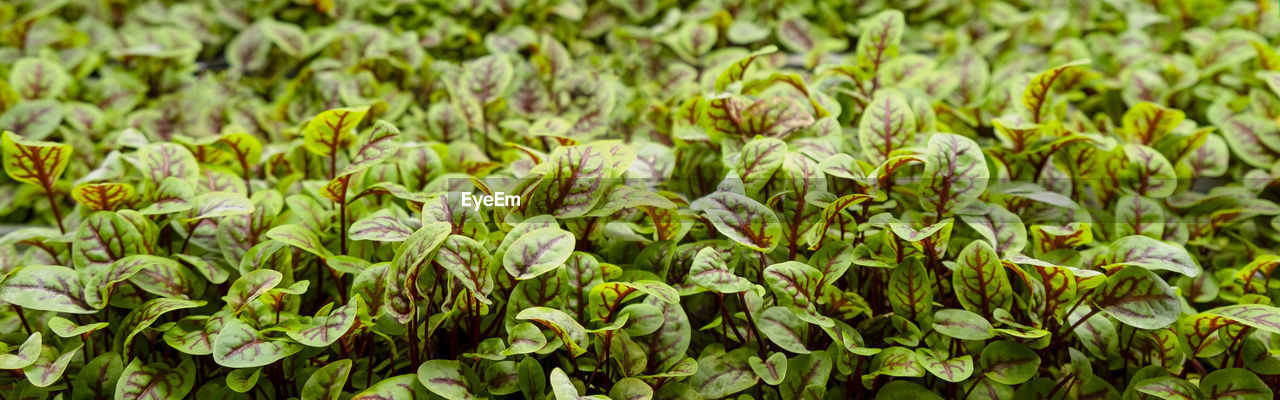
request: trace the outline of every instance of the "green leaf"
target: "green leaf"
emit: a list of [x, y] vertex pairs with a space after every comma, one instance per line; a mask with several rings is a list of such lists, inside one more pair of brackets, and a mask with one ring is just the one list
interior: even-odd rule
[[125, 183], [103, 183], [99, 184], [82, 184], [77, 186], [73, 190], [71, 194], [77, 203], [96, 211], [109, 211], [114, 210], [123, 202], [134, 196], [135, 190], [133, 186]]
[[190, 209], [195, 196], [195, 190], [190, 183], [176, 177], [167, 177], [149, 195], [150, 204], [139, 211], [146, 215], [161, 215], [186, 211]]
[[877, 354], [873, 359], [871, 363], [871, 370], [873, 375], [883, 375], [899, 377], [924, 377], [925, 371], [918, 362], [916, 353], [910, 349], [903, 347], [889, 347]]
[[703, 212], [721, 234], [742, 245], [752, 249], [764, 252], [772, 251], [781, 240], [782, 226], [773, 211], [758, 202], [742, 195], [728, 192], [716, 192], [695, 201], [690, 205], [692, 210]]
[[845, 274], [849, 267], [853, 265], [854, 259], [854, 247], [844, 242], [833, 242], [822, 246], [809, 259], [808, 264], [818, 269], [822, 275], [822, 285], [825, 287], [835, 285], [840, 281], [844, 279]]
[[51, 266], [37, 265], [20, 268], [3, 281], [3, 285], [0, 289], [0, 300], [29, 309], [80, 314], [90, 314], [99, 311], [85, 300], [84, 288], [76, 271], [62, 266]]
[[437, 263], [450, 273], [469, 291], [482, 302], [486, 303], [490, 302], [486, 297], [494, 290], [495, 282], [493, 277], [487, 269], [491, 257], [483, 244], [465, 236], [451, 235], [441, 245], [436, 256]]
[[754, 52], [732, 64], [718, 75], [714, 86], [716, 92], [723, 92], [731, 88], [730, 86], [740, 82], [744, 79], [747, 68], [751, 66], [760, 56], [768, 55], [777, 52], [777, 46], [768, 45]]
[[1031, 121], [1038, 124], [1046, 120], [1046, 106], [1049, 102], [1049, 95], [1055, 83], [1078, 67], [1090, 64], [1091, 60], [1077, 60], [1053, 67], [1036, 75], [1023, 92], [1021, 98], [1022, 103], [1031, 111]]
[[547, 343], [547, 339], [534, 323], [524, 322], [515, 325], [509, 332], [508, 341], [509, 347], [503, 351], [503, 355], [510, 355], [525, 354], [537, 351], [543, 349]]
[[756, 317], [758, 328], [762, 334], [775, 344], [787, 351], [800, 354], [806, 354], [810, 352], [804, 345], [809, 330], [808, 324], [800, 320], [792, 310], [786, 307], [776, 306], [766, 309]]
[[754, 286], [747, 279], [736, 276], [726, 265], [725, 255], [711, 247], [707, 247], [698, 251], [694, 258], [688, 274], [690, 281], [699, 286], [718, 293], [737, 293], [749, 290]]
[[867, 110], [861, 117], [857, 131], [859, 143], [867, 161], [877, 166], [893, 156], [895, 152], [914, 145], [916, 132], [916, 119], [904, 97], [900, 92], [890, 90], [878, 92], [867, 106]]
[[1203, 68], [1203, 74], [1210, 75], [1234, 65], [1242, 64], [1254, 57], [1256, 53], [1250, 50], [1249, 43], [1263, 39], [1257, 33], [1250, 30], [1238, 29], [1225, 29], [1217, 32], [1212, 41], [1203, 46], [1199, 46], [1193, 53], [1197, 65]]
[[748, 196], [754, 196], [767, 184], [769, 180], [782, 165], [787, 153], [787, 144], [781, 140], [769, 138], [757, 138], [744, 145], [735, 166], [738, 175], [743, 181]]
[[827, 386], [833, 366], [831, 358], [826, 351], [815, 351], [815, 352], [794, 357], [789, 360], [786, 377], [778, 389], [784, 400], [805, 399], [809, 398], [810, 387], [823, 387]]
[[1265, 400], [1273, 398], [1273, 390], [1257, 375], [1245, 369], [1234, 368], [1216, 370], [1203, 377], [1198, 385], [1206, 400]]
[[905, 31], [904, 14], [900, 11], [891, 9], [882, 11], [866, 20], [861, 27], [861, 32], [855, 52], [856, 65], [862, 70], [873, 73], [878, 71], [884, 63], [898, 55], [902, 37]]
[[1222, 136], [1234, 154], [1243, 162], [1253, 167], [1266, 168], [1280, 159], [1280, 129], [1273, 121], [1254, 115], [1233, 115], [1222, 121], [1217, 123], [1217, 127], [1222, 131]]
[[886, 291], [891, 300], [890, 305], [894, 312], [908, 318], [915, 320], [928, 315], [933, 305], [933, 282], [924, 266], [918, 257], [912, 257], [900, 264], [890, 272], [889, 282]]
[[653, 388], [640, 379], [634, 378], [624, 378], [614, 383], [609, 392], [609, 399], [632, 400], [652, 400], [654, 393]]
[[1074, 325], [1088, 312], [1081, 310], [1064, 320], [1064, 323], [1070, 323], [1076, 328], [1072, 331], [1080, 340], [1082, 345], [1092, 354], [1103, 357], [1116, 353], [1119, 343], [1117, 328], [1109, 319], [1102, 315], [1094, 315], [1078, 325]]
[[916, 349], [917, 358], [917, 362], [933, 375], [948, 382], [960, 382], [968, 379], [974, 373], [974, 368], [972, 356], [966, 355], [953, 358], [948, 358], [946, 354], [926, 349]]
[[1192, 384], [1186, 380], [1168, 376], [1164, 376], [1142, 380], [1134, 383], [1134, 389], [1138, 392], [1155, 396], [1159, 398], [1173, 400], [1196, 400], [1202, 397], [1197, 388]]
[[601, 202], [586, 216], [595, 217], [602, 217], [615, 215], [620, 211], [642, 207], [649, 207], [667, 210], [673, 210], [677, 208], [676, 204], [659, 194], [629, 186], [617, 185], [612, 188], [606, 198]]
[[994, 337], [993, 328], [989, 321], [977, 314], [959, 309], [944, 309], [936, 312], [933, 316], [933, 328], [943, 335], [964, 340], [985, 340]]
[[488, 104], [503, 96], [511, 82], [515, 71], [509, 59], [501, 54], [494, 54], [475, 59], [467, 63], [462, 78], [463, 87], [467, 89], [472, 97], [482, 104]]
[[573, 233], [554, 227], [548, 227], [534, 230], [516, 239], [506, 251], [503, 257], [503, 265], [509, 274], [519, 280], [526, 280], [535, 278], [562, 266], [568, 259], [573, 252], [575, 245], [575, 239]]
[[1177, 319], [1182, 309], [1175, 291], [1162, 279], [1149, 270], [1136, 266], [1128, 266], [1115, 273], [1111, 274], [1099, 288], [1093, 300], [1095, 305], [1101, 308], [1118, 321], [1142, 329], [1159, 329], [1167, 327]]
[[268, 338], [252, 327], [237, 319], [231, 319], [226, 321], [222, 329], [218, 333], [213, 343], [213, 359], [220, 365], [233, 368], [247, 368], [264, 366], [275, 362], [299, 351], [301, 347], [296, 344], [286, 341]]
[[741, 347], [725, 353], [722, 347], [704, 351], [703, 356], [699, 358], [697, 371], [694, 376], [690, 378], [690, 383], [703, 398], [723, 398], [750, 388], [757, 384], [758, 378], [748, 363], [748, 359], [753, 354], [752, 349]]
[[86, 362], [71, 382], [74, 394], [73, 399], [86, 399], [113, 398], [118, 380], [123, 374], [125, 366], [119, 354], [109, 352], [100, 355]]
[[488, 365], [484, 371], [483, 381], [486, 386], [489, 393], [495, 395], [505, 395], [519, 392], [519, 375], [517, 363], [513, 361], [502, 361]]
[[389, 242], [400, 242], [409, 238], [413, 231], [394, 215], [391, 209], [382, 209], [352, 223], [348, 231], [349, 238], [353, 240], [365, 240]]
[[136, 263], [139, 267], [136, 274], [129, 277], [129, 282], [138, 288], [149, 293], [171, 298], [181, 298], [198, 297], [204, 290], [204, 284], [194, 273], [178, 262], [164, 257], [144, 255], [136, 255], [123, 259], [118, 263]]
[[42, 337], [41, 332], [34, 332], [19, 346], [16, 352], [0, 354], [0, 369], [11, 370], [15, 370], [24, 368], [37, 361], [41, 351]]
[[930, 390], [913, 382], [902, 380], [896, 380], [888, 383], [877, 389], [875, 400], [942, 400], [942, 398]]
[[377, 120], [356, 149], [351, 161], [338, 175], [347, 175], [367, 169], [389, 158], [395, 154], [401, 143], [401, 135], [399, 129], [387, 121]]
[[477, 398], [471, 392], [463, 370], [464, 366], [460, 362], [451, 360], [429, 360], [418, 367], [417, 374], [418, 381], [432, 392], [448, 400], [468, 400]]
[[81, 223], [75, 234], [75, 240], [72, 244], [72, 262], [77, 269], [93, 274], [99, 273], [115, 262], [131, 255], [143, 254], [143, 236], [136, 226], [117, 213], [104, 211], [92, 214]]
[[99, 331], [99, 329], [104, 328], [110, 323], [103, 322], [86, 324], [86, 326], [80, 326], [66, 318], [56, 317], [52, 317], [45, 323], [49, 324], [49, 330], [59, 337], [74, 337], [83, 335], [87, 333]]
[[[5, 131], [3, 135], [2, 147], [3, 153], [4, 171], [15, 180], [34, 185], [38, 185], [45, 190], [52, 190], [54, 183], [66, 169], [71, 159], [72, 149], [70, 145], [48, 142], [28, 140], [14, 133]], [[10, 127], [19, 131], [23, 130], [16, 127]]]
[[420, 266], [426, 261], [428, 256], [438, 248], [448, 236], [452, 230], [450, 224], [444, 222], [428, 223], [413, 233], [400, 247], [392, 261], [388, 271], [384, 276], [385, 298], [383, 309], [395, 317], [398, 322], [403, 323], [409, 322], [416, 306], [412, 300], [413, 294], [410, 292], [416, 284]]
[[1131, 143], [1150, 145], [1158, 141], [1169, 133], [1185, 119], [1185, 114], [1182, 110], [1168, 108], [1149, 102], [1141, 102], [1129, 108], [1123, 116], [1122, 121], [1123, 129], [1118, 132], [1122, 138]]
[[792, 98], [774, 97], [755, 101], [750, 105], [740, 111], [736, 118], [737, 129], [741, 135], [748, 137], [762, 136], [769, 138], [782, 138], [797, 130], [809, 127], [815, 120], [806, 107]]
[[260, 140], [255, 136], [246, 132], [231, 131], [221, 135], [218, 140], [217, 145], [231, 153], [238, 163], [242, 172], [251, 171], [254, 165], [258, 163], [262, 157], [263, 151], [263, 146]]
[[521, 392], [526, 398], [533, 397], [544, 394], [547, 384], [548, 376], [544, 371], [539, 363], [533, 357], [524, 357], [518, 365], [519, 376], [518, 383]]
[[222, 311], [210, 316], [189, 316], [180, 320], [175, 324], [170, 326], [164, 333], [164, 340], [170, 346], [184, 353], [194, 355], [207, 355], [212, 354], [212, 342], [215, 332], [221, 329], [223, 321], [227, 319], [230, 313]]
[[748, 360], [749, 365], [754, 372], [767, 384], [776, 386], [780, 384], [787, 374], [788, 361], [785, 353], [775, 352], [770, 355], [767, 360], [762, 360], [756, 356], [751, 356]]
[[928, 144], [926, 163], [921, 184], [920, 203], [925, 212], [935, 214], [940, 217], [950, 216], [978, 198], [986, 189], [990, 175], [981, 148], [971, 139], [958, 135], [945, 133], [931, 136]]
[[250, 199], [241, 194], [230, 192], [210, 192], [198, 195], [192, 201], [193, 207], [186, 217], [186, 221], [192, 221], [210, 218], [249, 214], [254, 212], [254, 204]]
[[158, 143], [144, 145], [136, 152], [139, 162], [138, 167], [153, 185], [159, 185], [167, 178], [175, 178], [194, 186], [199, 176], [200, 170], [196, 158], [186, 147], [172, 143]]
[[590, 212], [600, 200], [605, 199], [609, 176], [610, 154], [601, 146], [589, 145], [558, 147], [548, 156], [548, 160], [531, 170], [530, 174], [543, 175], [532, 192], [522, 197], [520, 205], [525, 207], [525, 215], [549, 214], [558, 218], [571, 218], [583, 216]]
[[[15, 133], [31, 139], [45, 139], [63, 123], [64, 117], [63, 107], [58, 101], [48, 99], [21, 102], [0, 114], [0, 130], [11, 131], [5, 134]], [[42, 152], [38, 158], [51, 157], [49, 153]], [[4, 168], [9, 171], [11, 163], [6, 160]], [[6, 146], [4, 151], [7, 155], [12, 148]], [[58, 164], [54, 163], [45, 166], [55, 166]], [[49, 159], [56, 160], [56, 156]], [[69, 157], [63, 156], [68, 161]], [[14, 173], [10, 173], [11, 178]]]
[[1139, 196], [1130, 194], [1123, 196], [1116, 203], [1115, 218], [1117, 222], [1115, 229], [1115, 235], [1121, 237], [1135, 235], [1141, 235], [1158, 239], [1162, 237], [1165, 229], [1165, 217], [1163, 209], [1155, 201]]
[[384, 379], [363, 391], [356, 394], [349, 400], [375, 400], [398, 399], [407, 399], [428, 398], [427, 390], [419, 384], [416, 374], [405, 374]]
[[149, 400], [153, 399], [172, 400], [185, 398], [195, 384], [195, 365], [188, 359], [175, 367], [164, 363], [158, 363], [144, 364], [140, 359], [134, 359], [124, 370], [116, 384], [115, 400]]
[[1025, 249], [1028, 243], [1026, 227], [1020, 217], [1001, 206], [995, 205], [986, 205], [986, 213], [979, 215], [962, 215], [961, 219], [992, 245], [999, 254], [1020, 253]]
[[970, 400], [995, 400], [1012, 398], [1016, 395], [1013, 387], [995, 381], [990, 378], [976, 379], [969, 385], [962, 385], [962, 387], [968, 386], [965, 391], [973, 394], [967, 398]]
[[569, 400], [592, 399], [600, 399], [600, 396], [580, 396], [577, 388], [564, 371], [560, 368], [556, 368], [550, 373], [549, 380], [555, 400]]
[[354, 139], [354, 132], [357, 126], [369, 111], [369, 106], [331, 109], [320, 113], [310, 120], [303, 130], [304, 146], [309, 152], [325, 157], [331, 157], [338, 153], [340, 149], [346, 148]]
[[1175, 192], [1177, 184], [1177, 175], [1171, 162], [1155, 149], [1143, 145], [1128, 144], [1123, 147], [1128, 162], [1123, 179], [1127, 187], [1140, 195], [1152, 198], [1162, 198], [1170, 196]]
[[1111, 243], [1108, 249], [1110, 256], [1108, 262], [1114, 265], [1129, 265], [1138, 266], [1152, 270], [1166, 270], [1180, 273], [1189, 277], [1197, 277], [1201, 272], [1201, 268], [1184, 247], [1177, 246], [1145, 236], [1134, 235], [1121, 238]]
[[1003, 384], [1016, 385], [1027, 381], [1036, 376], [1039, 367], [1042, 359], [1033, 350], [1019, 343], [1005, 340], [991, 343], [982, 351], [979, 364], [986, 377]]
[[531, 307], [520, 311], [515, 318], [519, 320], [531, 320], [551, 330], [563, 343], [571, 356], [576, 357], [588, 351], [583, 346], [589, 344], [586, 330], [580, 323], [563, 311], [545, 307]]
[[281, 325], [288, 336], [302, 345], [313, 347], [326, 347], [332, 345], [351, 330], [355, 323], [360, 312], [360, 306], [363, 302], [358, 294], [351, 297], [347, 304], [332, 310], [326, 315], [318, 315], [313, 318], [297, 318], [286, 321]]
[[957, 255], [957, 264], [953, 278], [953, 286], [961, 305], [967, 310], [987, 316], [993, 315], [996, 309], [1009, 309], [1014, 297], [1011, 284], [998, 256], [993, 248], [984, 241], [973, 241]]
[[262, 32], [282, 51], [296, 58], [302, 58], [310, 47], [310, 43], [309, 38], [305, 32], [296, 25], [271, 19], [263, 19], [261, 23]]
[[204, 305], [205, 301], [195, 301], [180, 299], [156, 298], [147, 301], [138, 308], [127, 314], [120, 325], [128, 328], [127, 335], [114, 335], [116, 349], [131, 349], [136, 336], [149, 328], [166, 313], [178, 310], [195, 308]]
[[789, 306], [795, 306], [802, 309], [810, 308], [816, 304], [823, 276], [821, 272], [806, 264], [794, 261], [789, 261], [771, 265], [765, 268], [764, 275], [765, 279], [776, 295], [780, 305]]
[[300, 225], [289, 224], [275, 227], [264, 234], [268, 238], [293, 246], [322, 258], [326, 258], [332, 256], [332, 252], [327, 249], [316, 234], [310, 230]]
[[226, 380], [228, 388], [239, 393], [245, 393], [251, 390], [256, 386], [257, 382], [261, 375], [261, 368], [253, 368], [249, 369], [235, 369], [228, 373]]
[[1209, 313], [1227, 318], [1254, 328], [1273, 333], [1280, 333], [1280, 307], [1271, 306], [1260, 304], [1238, 304], [1212, 309]]
[[233, 282], [227, 294], [223, 298], [228, 308], [237, 312], [247, 306], [255, 300], [280, 284], [284, 276], [278, 271], [267, 269], [259, 269], [245, 274]]
[[66, 87], [70, 80], [70, 76], [59, 62], [38, 58], [26, 57], [20, 59], [13, 63], [9, 72], [9, 84], [21, 97], [28, 100], [46, 98], [57, 98], [62, 96]]

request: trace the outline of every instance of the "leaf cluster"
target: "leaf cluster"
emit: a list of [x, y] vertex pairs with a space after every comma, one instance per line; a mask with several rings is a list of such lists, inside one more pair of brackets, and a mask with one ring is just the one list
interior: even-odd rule
[[0, 3], [0, 222], [0, 397], [11, 399], [721, 399], [1271, 399], [1280, 385], [1280, 207], [1275, 187], [1280, 180], [1280, 16], [1271, 2], [1188, 0], [1080, 2], [978, 1], [506, 0], [448, 1], [352, 0], [157, 1], [19, 0]]

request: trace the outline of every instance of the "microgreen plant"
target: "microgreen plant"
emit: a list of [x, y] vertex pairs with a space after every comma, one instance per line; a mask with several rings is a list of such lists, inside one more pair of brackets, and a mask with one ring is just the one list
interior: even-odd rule
[[4, 176], [0, 184], [0, 399], [256, 399], [346, 400], [393, 399], [1272, 399], [1280, 385], [1280, 194], [1280, 17], [1273, 2], [1248, 0], [982, 1], [509, 0], [473, 1], [328, 0], [17, 0], [0, 3], [0, 111]]

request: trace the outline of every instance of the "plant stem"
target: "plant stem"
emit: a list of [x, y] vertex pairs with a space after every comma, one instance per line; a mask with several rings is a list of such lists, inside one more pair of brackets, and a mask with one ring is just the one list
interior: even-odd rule
[[187, 228], [187, 232], [185, 236], [179, 251], [180, 254], [185, 254], [191, 238], [193, 235], [195, 227], [194, 225]]
[[337, 235], [340, 237], [340, 248], [342, 256], [348, 255], [347, 238], [347, 229], [346, 225], [347, 221], [346, 217], [347, 211], [346, 202], [339, 202], [339, 214], [340, 227]]
[[328, 266], [327, 261], [326, 261], [323, 268], [326, 269], [335, 282], [336, 289], [338, 293], [339, 300], [344, 304], [347, 302], [347, 297], [345, 285], [341, 275], [339, 272]]
[[30, 326], [24, 314], [23, 308], [17, 305], [12, 305], [14, 308], [21, 322], [21, 323], [28, 335], [32, 335], [33, 331]]
[[[372, 384], [372, 380], [374, 363], [374, 360], [371, 356], [368, 360], [366, 375], [366, 384], [365, 388], [369, 388]], [[365, 341], [368, 348], [374, 347], [372, 333], [365, 333]]]
[[243, 178], [245, 182], [246, 196], [252, 197], [252, 190], [251, 183], [252, 171], [247, 161], [244, 157], [238, 157], [241, 166], [243, 171]]
[[52, 192], [52, 187], [46, 187], [45, 193], [54, 215], [59, 229], [62, 234], [66, 234], [66, 230], [64, 226], [62, 221], [63, 217]]
[[724, 303], [724, 295], [721, 293], [717, 293], [717, 305], [720, 310], [721, 316], [725, 321], [726, 329], [731, 330], [740, 343], [745, 346], [747, 342], [740, 332], [736, 329], [736, 325], [733, 321], [731, 315], [728, 313]]
[[268, 368], [272, 373], [275, 378], [273, 386], [274, 386], [278, 399], [282, 399], [286, 398], [284, 391], [284, 385], [288, 382], [284, 378], [280, 364], [274, 363], [268, 366]]
[[[1062, 389], [1064, 384], [1071, 382], [1072, 384], [1076, 378], [1074, 374], [1069, 376], [1065, 379], [1057, 383], [1046, 396], [1047, 399], [1052, 399], [1055, 394], [1061, 389]], [[1070, 388], [1069, 384], [1067, 387]]]
[[[418, 352], [417, 335], [417, 327], [418, 323], [417, 312], [415, 309], [411, 318], [411, 324], [407, 333], [409, 345], [408, 343], [410, 355], [411, 365], [415, 366], [420, 364], [420, 360]], [[411, 298], [416, 296], [411, 295]]]
[[743, 308], [745, 316], [746, 314], [747, 321], [751, 328], [759, 346], [759, 354], [762, 359], [765, 358], [766, 352], [766, 344], [763, 340], [761, 335], [751, 314], [750, 309], [745, 300], [745, 296], [742, 291], [737, 294]]
[[[766, 255], [762, 252], [757, 252], [759, 261], [758, 272], [758, 283], [765, 284], [766, 280], [764, 275], [764, 271], [766, 267]], [[745, 308], [745, 301], [744, 306]]]
[[[967, 399], [976, 388], [981, 381], [980, 379], [979, 381], [975, 381], [970, 387], [970, 388], [966, 390], [964, 395], [958, 399]], [[975, 373], [978, 372], [975, 369]]]
[[481, 334], [480, 330], [481, 328], [481, 323], [478, 302], [476, 295], [468, 290], [470, 293], [470, 301], [475, 301], [470, 305], [471, 323], [472, 345], [476, 347], [478, 352], [478, 346], [480, 342]]
[[336, 174], [336, 168], [337, 152], [335, 149], [330, 156], [329, 171], [328, 179], [331, 181], [335, 178]]
[[1231, 359], [1231, 353], [1235, 352], [1235, 348], [1238, 344], [1242, 349], [1243, 345], [1243, 340], [1242, 340], [1246, 333], [1246, 332], [1243, 328], [1238, 335], [1232, 335], [1233, 341], [1228, 347], [1227, 351], [1223, 353], [1223, 359], [1219, 366], [1219, 369], [1223, 369], [1228, 366]]
[[1093, 309], [1088, 313], [1080, 319], [1071, 325], [1065, 330], [1058, 335], [1060, 336], [1064, 336], [1070, 333], [1076, 328], [1094, 315], [1101, 311], [1101, 309]]
[[87, 333], [83, 335], [86, 344], [85, 345], [86, 352], [85, 355], [85, 359], [89, 360], [93, 360], [93, 352], [94, 350], [92, 338], [92, 333]]
[[[1132, 344], [1136, 336], [1137, 328], [1131, 327], [1131, 332], [1122, 352], [1122, 358], [1127, 360], [1129, 356], [1129, 352]], [[1137, 356], [1134, 356], [1135, 361], [1140, 361]]]

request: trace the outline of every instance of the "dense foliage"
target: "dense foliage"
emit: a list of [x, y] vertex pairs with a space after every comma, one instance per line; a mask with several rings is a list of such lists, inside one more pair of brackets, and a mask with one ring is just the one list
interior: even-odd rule
[[5, 177], [0, 184], [0, 360], [0, 397], [8, 399], [615, 399], [1270, 399], [1280, 383], [1280, 251], [1280, 62], [1280, 17], [1272, 1], [1171, 0], [1131, 1], [936, 0], [790, 1], [702, 0], [244, 1], [20, 0], [0, 2], [0, 110]]

